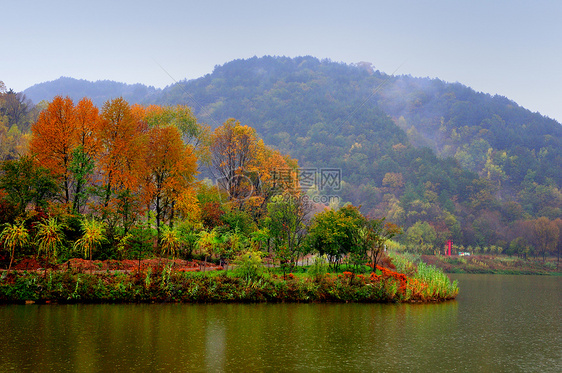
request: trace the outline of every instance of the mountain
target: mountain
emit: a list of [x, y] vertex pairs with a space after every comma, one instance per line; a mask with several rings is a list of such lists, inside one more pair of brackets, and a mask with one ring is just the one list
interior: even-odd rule
[[[421, 243], [449, 238], [473, 245], [496, 244], [505, 247], [520, 227], [515, 223], [543, 216], [553, 219], [562, 216], [562, 126], [557, 122], [523, 108], [506, 98], [477, 92], [459, 83], [448, 83], [437, 79], [391, 76], [377, 70], [367, 63], [349, 65], [307, 56], [295, 58], [267, 57], [233, 61], [217, 67], [212, 73], [198, 79], [179, 82], [160, 91], [145, 91], [130, 102], [165, 104], [183, 104], [191, 106], [199, 119], [215, 128], [231, 116], [256, 129], [265, 142], [298, 159], [300, 167], [341, 169], [343, 182], [341, 191], [331, 191], [345, 200], [361, 206], [364, 212], [376, 216], [384, 216], [410, 230], [419, 229]], [[99, 88], [98, 97], [104, 96], [100, 82], [90, 84]], [[59, 91], [69, 92], [61, 85]]]
[[101, 80], [94, 82], [66, 77], [61, 77], [53, 81], [41, 83], [28, 88], [23, 92], [28, 98], [37, 103], [43, 100], [50, 101], [57, 95], [68, 96], [77, 102], [84, 97], [89, 97], [96, 106], [100, 107], [108, 100], [118, 97], [122, 97], [131, 103], [141, 103], [147, 101], [152, 96], [160, 94], [161, 90], [153, 87], [140, 84], [128, 84], [105, 80]]

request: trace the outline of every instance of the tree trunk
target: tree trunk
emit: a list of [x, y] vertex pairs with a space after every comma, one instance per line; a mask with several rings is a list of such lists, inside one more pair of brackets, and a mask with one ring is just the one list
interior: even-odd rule
[[159, 248], [160, 246], [160, 233], [161, 235], [160, 228], [160, 223], [161, 215], [160, 217], [161, 212], [160, 201], [160, 197], [161, 196], [157, 195], [156, 200], [156, 216], [157, 236], [157, 244]]
[[175, 203], [173, 200], [171, 203], [170, 219], [169, 226], [170, 224], [170, 229], [173, 229], [174, 223], [175, 207]]
[[9, 263], [8, 273], [10, 272], [12, 264], [14, 259], [15, 253], [15, 248], [12, 248], [11, 254], [10, 265]]
[[80, 205], [79, 196], [81, 192], [82, 187], [82, 183], [81, 182], [77, 182], [76, 190], [75, 192], [73, 204], [73, 211], [77, 212], [75, 213], [80, 213]]

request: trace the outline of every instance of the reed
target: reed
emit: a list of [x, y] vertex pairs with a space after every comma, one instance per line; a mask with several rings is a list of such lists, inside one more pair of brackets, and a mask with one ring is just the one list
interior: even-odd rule
[[458, 293], [458, 280], [451, 281], [447, 275], [440, 269], [432, 265], [428, 265], [422, 261], [418, 255], [407, 253], [391, 253], [389, 255], [398, 272], [404, 273], [408, 275], [410, 279], [408, 283], [409, 296], [413, 298], [419, 297], [423, 300], [434, 300], [451, 299], [455, 298]]

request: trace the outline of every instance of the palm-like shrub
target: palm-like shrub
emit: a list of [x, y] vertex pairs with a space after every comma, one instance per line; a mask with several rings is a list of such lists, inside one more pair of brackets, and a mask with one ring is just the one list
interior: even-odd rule
[[163, 253], [174, 258], [178, 253], [180, 249], [181, 245], [181, 241], [179, 232], [175, 229], [170, 228], [166, 225], [162, 231], [160, 242], [162, 253]]
[[67, 226], [63, 223], [60, 223], [56, 218], [52, 217], [36, 224], [37, 231], [35, 239], [38, 249], [38, 255], [43, 252], [49, 263], [52, 260], [56, 261], [58, 253], [58, 249], [63, 246], [64, 238], [63, 229]]
[[95, 249], [101, 246], [102, 243], [106, 241], [105, 232], [105, 228], [103, 222], [92, 219], [90, 220], [86, 219], [81, 221], [81, 229], [84, 235], [74, 243], [74, 248], [78, 250], [83, 251], [85, 258], [89, 258], [90, 262], [92, 259], [92, 254]]
[[200, 254], [204, 255], [204, 265], [206, 269], [207, 263], [207, 257], [216, 254], [220, 255], [224, 241], [224, 237], [220, 236], [222, 235], [214, 229], [209, 232], [207, 231], [201, 231], [199, 234], [199, 238], [197, 242], [197, 247]]
[[8, 223], [4, 224], [4, 228], [0, 234], [0, 243], [5, 249], [9, 251], [10, 255], [10, 262], [9, 266], [8, 271], [10, 270], [14, 259], [16, 247], [20, 249], [24, 246], [29, 243], [30, 239], [29, 233], [27, 229], [24, 225], [24, 220], [19, 223], [12, 224]]

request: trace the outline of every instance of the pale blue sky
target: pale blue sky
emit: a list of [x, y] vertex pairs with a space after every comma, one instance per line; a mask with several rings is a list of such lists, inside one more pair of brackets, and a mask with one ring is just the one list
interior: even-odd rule
[[348, 63], [367, 61], [389, 74], [402, 64], [397, 73], [423, 77], [437, 77], [446, 81], [463, 83], [479, 91], [506, 96], [529, 109], [562, 121], [562, 1], [453, 1], [304, 1], [117, 1], [18, 1], [3, 1], [0, 10], [0, 79], [10, 88], [20, 91], [34, 84], [66, 76], [90, 80], [106, 79], [164, 87], [175, 82], [157, 65], [162, 65], [175, 80], [198, 78], [211, 72], [214, 67], [234, 59], [267, 55], [294, 56], [307, 55]]

